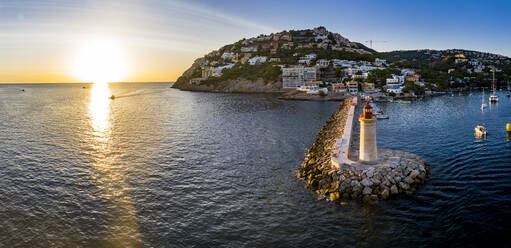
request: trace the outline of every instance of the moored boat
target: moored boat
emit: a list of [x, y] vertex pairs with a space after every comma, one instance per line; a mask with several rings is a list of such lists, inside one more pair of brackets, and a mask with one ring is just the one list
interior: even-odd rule
[[385, 114], [381, 113], [380, 114], [376, 114], [377, 119], [389, 119], [389, 116]]
[[485, 136], [487, 135], [487, 131], [485, 127], [478, 125], [475, 128], [475, 133], [476, 135], [482, 137], [480, 136]]
[[493, 88], [492, 93], [489, 98], [489, 103], [497, 103], [499, 101], [498, 97], [495, 92], [496, 91], [495, 84], [495, 68], [493, 68], [493, 73], [492, 88], [492, 90]]

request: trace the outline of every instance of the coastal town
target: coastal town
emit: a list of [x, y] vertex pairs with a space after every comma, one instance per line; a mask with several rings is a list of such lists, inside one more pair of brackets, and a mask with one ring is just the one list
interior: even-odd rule
[[327, 31], [323, 26], [310, 30], [288, 31], [241, 40], [233, 44], [225, 46], [218, 50], [213, 51], [197, 61], [178, 81], [178, 85], [186, 84], [199, 90], [205, 85], [221, 85], [226, 81], [233, 81], [232, 91], [236, 91], [236, 85], [240, 79], [249, 79], [253, 81], [263, 78], [266, 84], [272, 84], [272, 91], [284, 92], [288, 97], [313, 96], [339, 96], [341, 100], [348, 96], [360, 94], [371, 95], [379, 99], [406, 98], [415, 98], [472, 88], [489, 87], [492, 72], [497, 73], [498, 84], [503, 88], [508, 86], [509, 76], [511, 72], [511, 58], [495, 54], [455, 49], [441, 51], [431, 50], [397, 51], [386, 53], [379, 53], [359, 43], [352, 42], [338, 34]]

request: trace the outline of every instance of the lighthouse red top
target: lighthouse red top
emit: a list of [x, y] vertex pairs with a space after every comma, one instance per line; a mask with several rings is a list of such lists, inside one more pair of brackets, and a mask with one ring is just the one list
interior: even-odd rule
[[363, 107], [363, 113], [361, 117], [365, 119], [371, 119], [373, 118], [372, 111], [373, 107], [369, 104], [369, 101], [367, 101], [365, 105]]

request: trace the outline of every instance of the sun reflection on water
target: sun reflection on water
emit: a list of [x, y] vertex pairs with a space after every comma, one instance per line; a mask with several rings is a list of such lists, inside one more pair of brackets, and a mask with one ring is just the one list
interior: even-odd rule
[[92, 118], [92, 126], [94, 130], [95, 135], [99, 135], [105, 139], [107, 139], [106, 132], [109, 131], [110, 121], [109, 122], [110, 106], [110, 99], [108, 98], [110, 95], [110, 89], [107, 83], [102, 82], [100, 83], [95, 83], [91, 90], [91, 96], [89, 106], [89, 111]]
[[127, 170], [115, 156], [115, 148], [111, 136], [111, 118], [110, 107], [112, 100], [110, 100], [111, 93], [108, 83], [101, 82], [93, 85], [90, 93], [89, 112], [92, 131], [90, 140], [93, 151], [92, 177], [96, 185], [100, 191], [99, 197], [106, 200], [111, 206], [110, 210], [111, 220], [109, 224], [110, 233], [110, 237], [105, 237], [106, 246], [119, 247], [139, 247], [141, 243], [140, 240], [140, 235], [135, 208], [127, 183]]

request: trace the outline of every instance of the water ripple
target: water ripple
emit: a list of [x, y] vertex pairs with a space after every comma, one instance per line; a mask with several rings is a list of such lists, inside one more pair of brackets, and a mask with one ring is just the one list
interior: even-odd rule
[[[81, 85], [24, 85], [25, 92], [21, 93], [16, 85], [0, 85], [0, 247], [109, 247], [113, 246], [182, 247], [305, 247], [396, 247], [481, 246], [489, 236], [497, 247], [508, 238], [511, 196], [511, 144], [503, 131], [511, 115], [510, 100], [504, 97], [498, 105], [481, 112], [479, 107], [481, 96], [438, 97], [407, 104], [388, 103], [380, 105], [392, 118], [378, 122], [378, 146], [412, 152], [427, 159], [431, 163], [432, 177], [412, 195], [400, 197], [374, 206], [350, 202], [342, 205], [320, 200], [297, 179], [294, 172], [323, 124], [337, 107], [337, 103], [281, 101], [272, 95], [214, 94], [176, 91], [163, 84], [111, 84], [109, 89], [114, 95], [124, 96], [112, 101], [102, 101], [108, 112], [101, 108], [96, 117], [89, 108], [92, 88], [82, 89]], [[484, 122], [490, 133], [486, 140], [473, 137], [473, 126]], [[95, 120], [101, 120], [104, 125], [92, 125]]]

